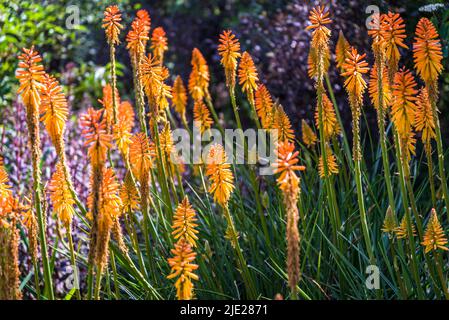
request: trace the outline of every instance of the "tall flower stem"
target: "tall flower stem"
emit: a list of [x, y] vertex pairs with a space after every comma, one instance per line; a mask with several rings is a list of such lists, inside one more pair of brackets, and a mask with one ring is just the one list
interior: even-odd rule
[[243, 255], [242, 250], [240, 247], [238, 239], [238, 234], [235, 227], [232, 217], [227, 206], [226, 205], [223, 209], [225, 217], [227, 222], [228, 228], [227, 234], [228, 234], [232, 246], [236, 255], [237, 260], [239, 264], [243, 278], [246, 289], [248, 293], [248, 299], [256, 299], [258, 295], [252, 278], [248, 268], [247, 263]]
[[205, 98], [206, 104], [211, 113], [217, 126], [221, 134], [224, 135], [224, 129], [222, 125], [220, 124], [218, 115], [217, 114], [211, 99], [210, 95], [207, 95]]
[[432, 105], [433, 115], [435, 122], [435, 128], [437, 147], [438, 156], [438, 160], [440, 179], [442, 187], [443, 195], [446, 208], [446, 213], [449, 218], [449, 199], [447, 187], [447, 182], [444, 165], [444, 154], [442, 140], [440, 125], [437, 108], [435, 101], [431, 101]]
[[139, 120], [142, 133], [143, 131], [147, 137], [148, 134], [145, 116], [145, 103], [143, 91], [142, 86], [140, 80], [140, 61], [141, 57], [136, 55], [135, 54], [132, 58], [133, 73], [133, 77], [135, 96]]
[[74, 281], [75, 286], [77, 286], [75, 289], [75, 293], [78, 300], [82, 300], [79, 288], [79, 277], [76, 260], [75, 255], [75, 251], [74, 247], [72, 233], [70, 225], [66, 226], [68, 241], [69, 241], [70, 257], [73, 270], [74, 274]]
[[44, 276], [44, 294], [48, 299], [52, 300], [54, 299], [54, 295], [51, 272], [48, 255], [46, 235], [46, 215], [43, 209], [42, 203], [43, 191], [41, 179], [40, 159], [41, 157], [40, 143], [39, 126], [39, 116], [34, 107], [27, 107], [27, 121], [29, 133], [29, 137], [31, 146], [33, 174], [33, 188], [35, 201], [34, 202], [35, 208], [37, 215], [39, 234], [39, 238], [40, 242]]
[[424, 145], [427, 161], [428, 172], [430, 188], [431, 189], [432, 207], [435, 208], [436, 206], [436, 199], [435, 184], [434, 180], [433, 171], [432, 148], [430, 142], [429, 143], [425, 143], [425, 147]]
[[117, 116], [118, 110], [118, 108], [116, 98], [117, 83], [116, 78], [116, 67], [115, 50], [115, 46], [114, 44], [110, 44], [110, 57], [111, 69], [110, 67], [111, 77], [112, 96], [113, 108], [113, 123], [116, 124], [118, 115]]
[[394, 214], [396, 212], [395, 207], [395, 203], [393, 190], [392, 186], [390, 168], [387, 148], [386, 143], [385, 116], [385, 109], [383, 104], [384, 100], [383, 93], [383, 82], [384, 84], [383, 75], [383, 56], [378, 52], [375, 57], [376, 61], [377, 73], [378, 105], [377, 119], [379, 132], [379, 136], [381, 147], [381, 152], [382, 156], [384, 177], [387, 189], [389, 205]]

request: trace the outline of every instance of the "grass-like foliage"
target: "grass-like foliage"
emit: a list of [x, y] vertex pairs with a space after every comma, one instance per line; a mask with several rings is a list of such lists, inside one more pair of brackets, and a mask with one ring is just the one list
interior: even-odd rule
[[[302, 122], [302, 133], [293, 128], [288, 115], [270, 92], [248, 51], [242, 52], [239, 40], [230, 29], [217, 36], [217, 48], [229, 92], [230, 112], [217, 113], [209, 87], [214, 85], [207, 61], [197, 48], [192, 51], [190, 77], [186, 79], [171, 75], [164, 56], [170, 45], [163, 27], [152, 27], [149, 12], [140, 9], [129, 27], [124, 24], [119, 7], [106, 7], [102, 23], [110, 56], [110, 80], [99, 99], [102, 108], [90, 108], [75, 116], [82, 129], [81, 135], [71, 139], [82, 139], [90, 173], [89, 196], [82, 200], [74, 184], [66, 153], [69, 104], [59, 80], [47, 73], [37, 47], [25, 48], [18, 58], [17, 79], [19, 84], [17, 93], [26, 110], [26, 128], [29, 140], [31, 194], [21, 194], [9, 179], [11, 169], [0, 160], [0, 299], [251, 299], [430, 299], [449, 298], [447, 286], [448, 263], [446, 231], [449, 203], [445, 167], [445, 151], [438, 116], [438, 80], [443, 71], [441, 42], [434, 26], [426, 17], [419, 20], [413, 39], [407, 39], [405, 23], [399, 14], [391, 12], [374, 16], [366, 33], [372, 38], [372, 61], [350, 44], [341, 31], [335, 49], [329, 40], [335, 29], [329, 9], [321, 6], [310, 10], [309, 79], [316, 87], [316, 112]], [[277, 133], [276, 160], [272, 165], [274, 175], [260, 175], [256, 164], [238, 164], [225, 146], [216, 142], [210, 145], [201, 163], [180, 162], [172, 133], [175, 127], [183, 127], [192, 139], [195, 132], [207, 138], [213, 128], [222, 133], [229, 128], [243, 129], [243, 125]], [[134, 103], [121, 100], [118, 88], [116, 49], [125, 45], [129, 52], [134, 88]], [[71, 266], [78, 286], [62, 290], [55, 287], [55, 259], [66, 259]], [[348, 97], [345, 106], [337, 106], [328, 76], [329, 68], [338, 68]], [[49, 137], [57, 157], [57, 165], [43, 169], [45, 153], [40, 138], [45, 135]], [[377, 112], [377, 126], [366, 120], [364, 109], [373, 107]], [[404, 66], [400, 54], [413, 49], [414, 65]], [[350, 126], [341, 122], [340, 111], [346, 108], [353, 118]], [[45, 182], [41, 170], [51, 170], [52, 178]], [[251, 123], [241, 123], [241, 113], [248, 113]], [[21, 244], [25, 247], [26, 257], [18, 257]], [[31, 261], [29, 268], [21, 268], [19, 261]], [[247, 151], [253, 148], [243, 139], [243, 149]], [[57, 227], [57, 233], [49, 232], [49, 225]], [[245, 160], [254, 154], [247, 152]]]

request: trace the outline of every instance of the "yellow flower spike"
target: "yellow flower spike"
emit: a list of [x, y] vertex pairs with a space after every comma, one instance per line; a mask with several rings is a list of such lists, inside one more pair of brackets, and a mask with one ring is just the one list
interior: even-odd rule
[[433, 116], [433, 110], [430, 101], [427, 89], [426, 88], [422, 88], [416, 102], [416, 107], [415, 128], [417, 132], [422, 132], [421, 136], [422, 140], [425, 144], [429, 144], [432, 139], [436, 139], [435, 126], [435, 120]]
[[152, 159], [154, 155], [151, 152], [150, 147], [150, 143], [148, 139], [145, 134], [140, 132], [136, 134], [131, 138], [131, 142], [129, 148], [129, 153], [130, 161], [132, 169], [134, 175], [138, 180], [142, 180], [145, 175], [148, 175], [149, 171], [153, 166], [153, 162]]
[[41, 120], [44, 124], [54, 146], [59, 150], [61, 141], [65, 128], [68, 112], [67, 100], [59, 83], [54, 77], [44, 74], [43, 85], [40, 92], [41, 94], [41, 104], [40, 106]]
[[[340, 129], [337, 119], [334, 107], [332, 103], [326, 94], [323, 94], [322, 105], [323, 107], [322, 118], [324, 133], [324, 140], [328, 140], [334, 136], [339, 134], [341, 130]], [[315, 121], [317, 128], [319, 125], [319, 107], [317, 104], [315, 115]]]
[[335, 52], [336, 58], [336, 63], [341, 73], [343, 70], [343, 65], [348, 55], [347, 53], [351, 46], [345, 37], [342, 31], [340, 31], [336, 46]]
[[421, 18], [417, 25], [415, 35], [415, 41], [413, 45], [414, 60], [417, 73], [424, 81], [426, 84], [433, 85], [437, 80], [443, 69], [442, 62], [443, 57], [442, 48], [437, 30], [430, 20], [426, 18]]
[[287, 140], [291, 142], [295, 139], [294, 132], [292, 128], [290, 120], [288, 116], [285, 112], [281, 104], [275, 104], [273, 108], [274, 112], [273, 119], [273, 124], [272, 129], [277, 130], [278, 140], [283, 141]]
[[448, 241], [444, 233], [444, 231], [438, 219], [436, 211], [432, 207], [430, 218], [426, 230], [424, 234], [423, 242], [421, 243], [425, 248], [425, 254], [433, 250], [434, 251], [441, 249], [445, 251], [449, 250], [446, 245], [447, 245]]
[[[378, 86], [377, 65], [374, 65], [370, 72], [369, 87], [368, 89], [371, 101], [375, 108], [378, 109], [379, 104], [378, 91]], [[392, 99], [392, 91], [391, 93], [388, 77], [388, 71], [386, 67], [384, 67], [383, 70], [382, 82], [383, 86], [382, 85], [383, 95], [383, 108], [385, 109], [391, 105]]]
[[392, 120], [401, 138], [406, 138], [410, 133], [415, 122], [416, 105], [415, 103], [417, 99], [415, 95], [419, 92], [415, 89], [417, 85], [413, 76], [410, 71], [406, 69], [401, 69], [395, 76], [392, 88], [393, 94], [393, 99], [391, 111], [392, 116]]
[[271, 96], [268, 90], [264, 84], [260, 84], [257, 89], [255, 93], [255, 106], [257, 114], [261, 121], [262, 127], [265, 129], [270, 129], [272, 125], [273, 121], [273, 108], [274, 104]]
[[125, 177], [124, 182], [121, 186], [120, 189], [119, 194], [122, 204], [122, 211], [125, 212], [131, 212], [136, 210], [139, 206], [139, 198], [137, 190], [134, 183], [133, 183], [131, 175], [128, 172]]
[[367, 86], [365, 81], [362, 75], [367, 73], [369, 71], [368, 64], [364, 59], [366, 56], [366, 54], [360, 55], [357, 50], [353, 47], [347, 52], [348, 55], [342, 67], [344, 71], [342, 74], [342, 76], [346, 77], [345, 84], [346, 91], [348, 92], [352, 106], [361, 104], [363, 99], [363, 94], [365, 91]]
[[201, 53], [197, 48], [194, 48], [192, 52], [192, 58], [191, 60], [192, 70], [189, 77], [188, 87], [190, 95], [191, 95], [194, 101], [198, 101], [209, 96], [209, 83], [210, 79], [209, 68], [205, 59]]
[[316, 135], [313, 130], [307, 123], [304, 119], [301, 120], [302, 134], [302, 140], [307, 147], [311, 147], [311, 146], [315, 145], [318, 140]]
[[[400, 224], [395, 230], [396, 235], [398, 239], [404, 239], [408, 237], [407, 224], [407, 220], [405, 214], [400, 223]], [[416, 230], [414, 225], [413, 222], [411, 227], [412, 231], [412, 235], [413, 237], [416, 236]]]
[[162, 27], [158, 27], [153, 30], [153, 31], [151, 39], [151, 44], [152, 42], [151, 48], [156, 58], [162, 63], [164, 57], [164, 53], [168, 50], [168, 41], [166, 35], [166, 33]]
[[64, 173], [63, 164], [59, 161], [56, 166], [56, 170], [52, 176], [51, 180], [48, 186], [48, 189], [53, 206], [53, 209], [57, 215], [59, 219], [65, 227], [70, 228], [75, 211], [74, 206], [75, 202], [67, 184]]
[[237, 60], [241, 57], [239, 40], [236, 37], [230, 30], [226, 30], [228, 31], [224, 31], [220, 34], [218, 50], [219, 54], [221, 57], [221, 63], [225, 70], [226, 82], [227, 86], [232, 88], [235, 86], [237, 65]]
[[198, 129], [199, 129], [201, 134], [202, 134], [206, 131], [211, 128], [212, 124], [214, 123], [211, 117], [209, 109], [207, 107], [202, 100], [201, 100], [194, 103], [193, 113], [193, 117], [194, 121], [197, 126], [199, 125]]
[[172, 228], [173, 229], [172, 234], [175, 240], [179, 241], [183, 239], [189, 243], [192, 247], [196, 247], [196, 242], [198, 238], [197, 234], [200, 232], [195, 228], [199, 226], [196, 222], [197, 220], [195, 211], [192, 207], [186, 195], [178, 206], [174, 214]]
[[107, 150], [111, 147], [112, 136], [107, 133], [106, 119], [105, 119], [103, 110], [94, 110], [93, 108], [89, 108], [85, 114], [81, 115], [80, 122], [82, 129], [82, 135], [85, 139], [85, 145], [89, 147], [88, 152], [91, 162], [93, 166], [102, 166], [106, 159]]
[[[163, 71], [164, 72], [159, 60], [149, 52], [148, 56], [143, 56], [140, 65], [140, 71], [139, 73], [140, 81], [147, 97], [151, 108], [154, 108], [157, 104], [157, 99], [161, 85], [164, 80], [163, 75], [164, 77]], [[157, 109], [152, 111], [156, 113]]]
[[206, 176], [211, 180], [211, 185], [208, 192], [213, 195], [214, 201], [223, 207], [227, 207], [228, 202], [235, 187], [234, 184], [234, 177], [230, 167], [232, 166], [227, 161], [227, 156], [223, 147], [218, 144], [213, 144], [210, 148], [206, 161]]
[[181, 119], [185, 119], [186, 110], [187, 102], [188, 99], [186, 89], [183, 82], [181, 77], [178, 75], [175, 80], [174, 82], [172, 96], [173, 94], [173, 103], [175, 110], [179, 115]]
[[[328, 176], [335, 175], [339, 173], [338, 165], [336, 159], [335, 155], [333, 154], [332, 149], [328, 146], [326, 146], [326, 161], [328, 172]], [[321, 155], [319, 159], [318, 169], [320, 178], [325, 178], [325, 172], [324, 167], [323, 156]]]
[[257, 83], [259, 80], [257, 70], [255, 66], [252, 58], [246, 50], [242, 55], [241, 61], [240, 62], [238, 75], [239, 77], [239, 83], [242, 87], [242, 91], [247, 94], [249, 100], [251, 104], [254, 104], [254, 92], [257, 87]]
[[121, 13], [119, 9], [115, 4], [106, 8], [104, 12], [104, 17], [102, 27], [105, 31], [109, 45], [116, 45], [120, 43], [119, 38], [120, 30], [123, 29], [123, 25], [120, 24], [121, 20]]
[[189, 300], [193, 298], [193, 284], [192, 280], [199, 280], [199, 277], [194, 272], [199, 266], [193, 263], [196, 257], [196, 253], [192, 249], [191, 245], [184, 239], [181, 239], [174, 247], [171, 251], [173, 257], [168, 259], [168, 263], [171, 268], [171, 273], [166, 277], [169, 279], [177, 278], [175, 285], [177, 292], [177, 296], [178, 300]]

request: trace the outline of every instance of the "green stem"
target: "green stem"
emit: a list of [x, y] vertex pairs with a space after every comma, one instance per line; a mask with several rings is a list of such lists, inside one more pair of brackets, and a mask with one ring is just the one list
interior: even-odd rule
[[[72, 233], [70, 224], [66, 226], [68, 241], [69, 241], [70, 257], [73, 270], [74, 274], [74, 284], [78, 287], [80, 281], [77, 266], [74, 247]], [[78, 300], [82, 300], [80, 292], [79, 287], [75, 288], [75, 293]]]

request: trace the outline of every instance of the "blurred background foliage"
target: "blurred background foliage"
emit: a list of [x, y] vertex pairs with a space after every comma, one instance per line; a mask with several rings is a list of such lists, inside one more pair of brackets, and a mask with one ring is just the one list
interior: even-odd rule
[[[224, 77], [216, 50], [218, 35], [223, 29], [232, 28], [241, 40], [243, 50], [247, 50], [253, 55], [261, 75], [261, 79], [285, 108], [298, 129], [301, 117], [311, 121], [315, 102], [314, 83], [307, 78], [307, 63], [309, 32], [305, 31], [309, 9], [320, 1], [290, 0], [213, 0], [209, 1], [195, 0], [159, 0], [151, 1], [115, 0], [123, 12], [125, 30], [121, 36], [122, 42], [136, 11], [142, 7], [150, 11], [153, 27], [162, 26], [167, 32], [169, 43], [167, 62], [173, 76], [180, 74], [186, 82], [190, 69], [191, 50], [196, 47], [202, 51], [210, 66], [212, 75], [212, 94], [219, 111], [226, 112], [229, 103], [224, 85]], [[86, 0], [74, 1], [63, 0], [57, 1], [1, 0], [0, 8], [0, 109], [11, 104], [15, 96], [16, 82], [14, 75], [17, 64], [17, 57], [22, 47], [30, 47], [33, 43], [42, 54], [47, 70], [59, 77], [66, 88], [73, 109], [78, 109], [88, 104], [96, 104], [102, 88], [108, 78], [108, 50], [101, 25], [103, 10], [111, 2]], [[362, 51], [369, 52], [370, 44], [366, 32], [365, 22], [368, 15], [365, 10], [368, 5], [378, 5], [382, 11], [393, 10], [401, 13], [406, 22], [408, 30], [407, 45], [412, 46], [412, 35], [419, 17], [428, 15], [438, 27], [443, 41], [445, 58], [449, 52], [449, 6], [440, 1], [431, 1], [442, 4], [430, 5], [430, 1], [378, 1], [330, 0], [333, 21], [332, 27], [334, 44], [341, 29], [348, 40]], [[118, 72], [120, 94], [125, 97], [130, 94], [132, 85], [128, 54], [123, 43], [118, 49]], [[350, 112], [345, 112], [346, 104], [341, 79], [334, 66], [330, 75], [343, 117], [350, 117]], [[449, 84], [449, 72], [442, 79], [440, 108], [443, 120], [448, 124]], [[71, 28], [67, 27], [73, 18], [74, 10], [80, 10], [76, 13], [80, 23]], [[411, 66], [412, 58], [409, 51], [403, 62], [407, 66]], [[444, 59], [445, 69], [449, 68], [448, 59]], [[369, 115], [373, 108], [365, 108]]]

